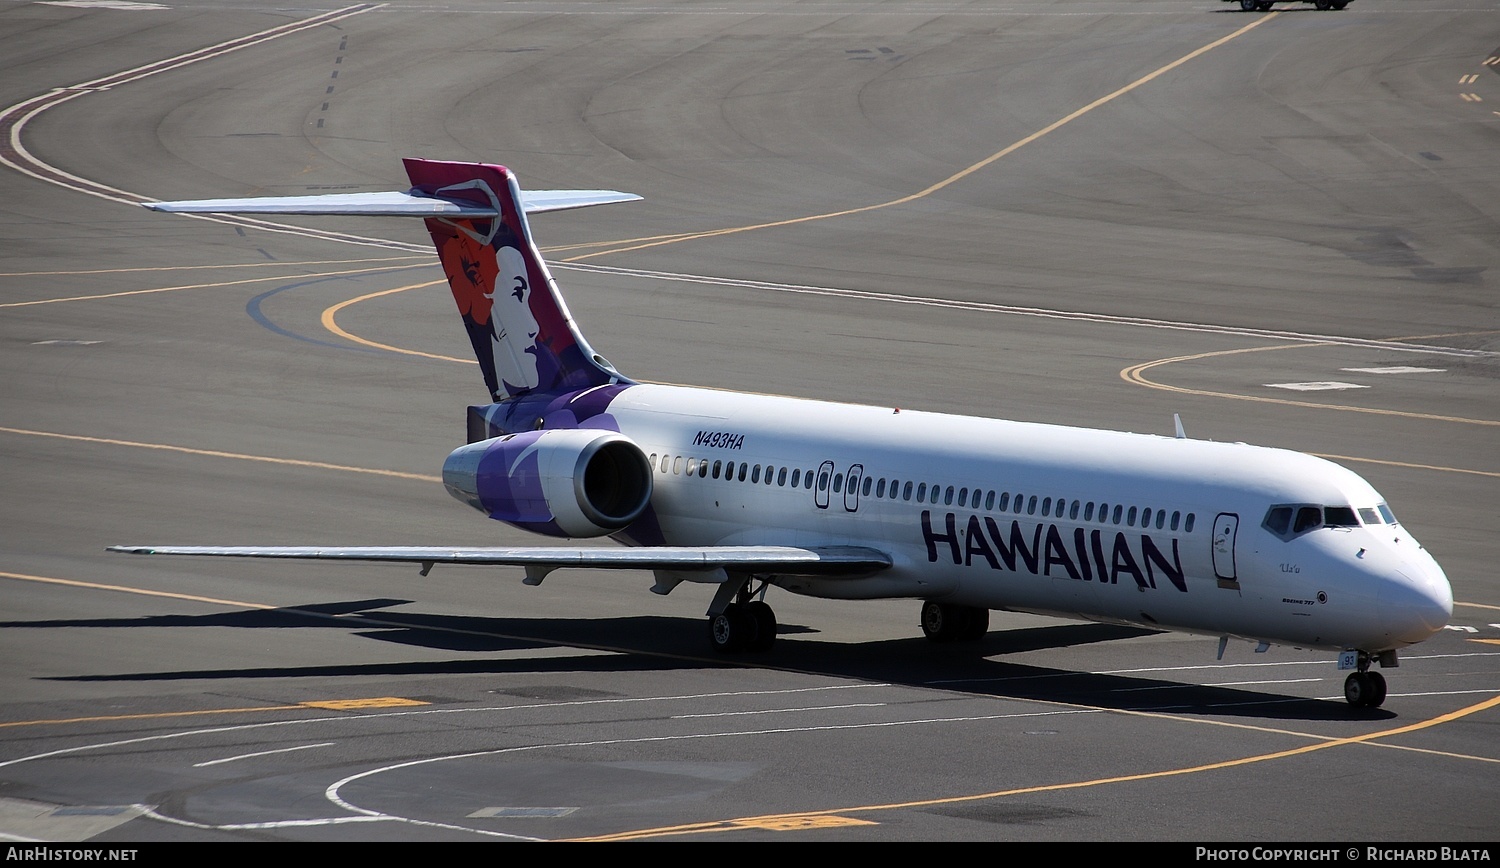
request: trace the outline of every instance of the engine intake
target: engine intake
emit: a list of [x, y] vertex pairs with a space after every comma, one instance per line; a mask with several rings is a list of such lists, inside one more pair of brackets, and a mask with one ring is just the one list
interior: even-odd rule
[[620, 433], [593, 429], [555, 429], [512, 434], [468, 444], [453, 451], [444, 462], [443, 477], [448, 493], [491, 517], [533, 531], [568, 537], [594, 537], [620, 530], [635, 521], [649, 504], [652, 491], [652, 472], [644, 453], [629, 439]]

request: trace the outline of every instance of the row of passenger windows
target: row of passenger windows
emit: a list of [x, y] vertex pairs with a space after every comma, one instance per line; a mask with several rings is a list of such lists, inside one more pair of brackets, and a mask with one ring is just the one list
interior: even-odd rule
[[1357, 510], [1346, 505], [1286, 504], [1271, 506], [1262, 525], [1274, 534], [1287, 540], [1320, 527], [1356, 527], [1363, 525], [1398, 524], [1393, 513], [1386, 504], [1382, 503], [1373, 508], [1364, 507]]
[[[1163, 530], [1194, 532], [1195, 514], [1142, 507], [997, 491], [989, 489], [948, 486], [890, 478], [855, 475], [850, 477], [850, 487], [859, 486], [859, 496], [1003, 512]], [[817, 472], [781, 466], [652, 454], [649, 460], [654, 469], [662, 473], [807, 489], [830, 490], [835, 494], [844, 494], [845, 474], [824, 469]]]

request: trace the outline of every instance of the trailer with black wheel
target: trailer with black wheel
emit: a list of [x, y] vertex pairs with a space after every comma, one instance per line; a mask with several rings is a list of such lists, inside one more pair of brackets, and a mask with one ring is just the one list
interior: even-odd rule
[[[1344, 10], [1351, 0], [1238, 0], [1243, 11], [1270, 11], [1274, 3], [1281, 2], [1311, 2], [1318, 10]], [[1235, 2], [1235, 0], [1225, 0], [1225, 2]]]

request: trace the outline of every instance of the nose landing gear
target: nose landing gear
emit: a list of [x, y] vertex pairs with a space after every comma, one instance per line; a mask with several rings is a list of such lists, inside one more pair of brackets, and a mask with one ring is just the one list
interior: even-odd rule
[[1357, 670], [1347, 676], [1344, 687], [1345, 700], [1352, 706], [1358, 708], [1377, 708], [1383, 703], [1387, 695], [1387, 683], [1380, 671], [1370, 671], [1370, 665], [1373, 659], [1369, 653], [1362, 651], [1357, 652], [1344, 652], [1357, 654]]

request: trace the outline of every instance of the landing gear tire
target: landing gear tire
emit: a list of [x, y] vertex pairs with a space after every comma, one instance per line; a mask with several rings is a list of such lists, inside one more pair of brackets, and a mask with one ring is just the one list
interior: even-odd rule
[[1381, 673], [1369, 670], [1366, 674], [1372, 689], [1372, 695], [1368, 702], [1368, 707], [1375, 708], [1382, 706], [1387, 694], [1387, 686], [1386, 681]]
[[1315, 8], [1321, 11], [1327, 11], [1332, 8], [1332, 4], [1331, 0], [1315, 0]]
[[777, 632], [777, 622], [772, 608], [762, 600], [746, 603], [730, 603], [722, 613], [709, 616], [709, 639], [714, 650], [720, 653], [729, 654], [744, 651], [767, 651], [773, 646]]
[[966, 641], [973, 641], [981, 639], [987, 634], [989, 623], [989, 610], [981, 608], [969, 608], [968, 622], [963, 633], [959, 638]]
[[1375, 708], [1380, 706], [1386, 698], [1387, 688], [1384, 676], [1377, 672], [1354, 672], [1347, 677], [1344, 688], [1345, 699], [1352, 706], [1358, 708]]
[[1348, 4], [1348, 0], [1331, 0], [1330, 4], [1333, 10], [1338, 11], [1344, 10]]
[[1247, 12], [1256, 10], [1258, 5], [1257, 0], [1240, 0], [1240, 3], [1242, 10]]
[[774, 612], [770, 606], [763, 601], [758, 600], [746, 604], [745, 608], [746, 614], [754, 624], [754, 637], [746, 645], [747, 650], [759, 652], [768, 651], [775, 643], [778, 626]]
[[987, 609], [925, 601], [921, 613], [921, 624], [925, 637], [936, 642], [947, 642], [980, 639], [987, 633], [989, 613]]
[[740, 604], [731, 604], [723, 612], [709, 617], [709, 637], [714, 650], [720, 653], [728, 654], [737, 652], [748, 646], [755, 637], [756, 625], [753, 616], [749, 615]]

